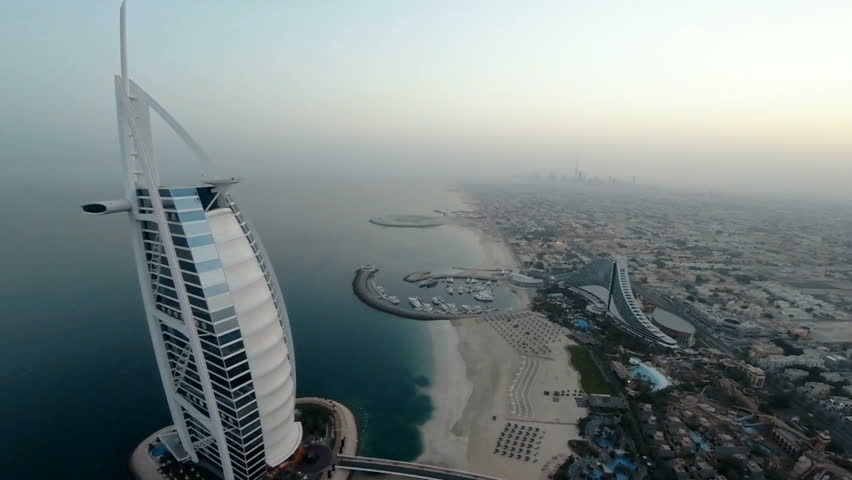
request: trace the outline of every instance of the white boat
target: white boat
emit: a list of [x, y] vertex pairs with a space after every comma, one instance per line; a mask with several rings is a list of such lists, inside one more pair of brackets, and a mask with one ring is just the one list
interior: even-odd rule
[[395, 296], [389, 296], [385, 298], [391, 303], [395, 305], [398, 305], [400, 302], [399, 298]]
[[484, 290], [475, 295], [474, 298], [479, 301], [484, 302], [490, 302], [495, 300], [493, 299], [495, 299], [493, 295], [490, 291]]
[[440, 300], [436, 295], [434, 298], [433, 296], [431, 300], [433, 304], [438, 305], [442, 302]]
[[454, 290], [453, 287], [449, 287], [447, 291], [449, 295], [453, 295], [454, 294]]
[[440, 306], [442, 310], [442, 311], [447, 312], [449, 311], [449, 306], [447, 304], [443, 303]]
[[418, 298], [414, 297], [408, 297], [409, 303], [416, 309], [422, 309], [422, 303]]

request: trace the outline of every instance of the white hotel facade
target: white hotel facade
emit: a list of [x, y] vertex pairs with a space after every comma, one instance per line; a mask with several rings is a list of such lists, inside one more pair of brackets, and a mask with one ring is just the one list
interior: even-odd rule
[[173, 432], [160, 437], [176, 459], [199, 462], [228, 480], [262, 479], [267, 469], [281, 464], [295, 452], [301, 442], [302, 426], [294, 420], [295, 385], [296, 378], [292, 338], [283, 298], [274, 273], [258, 237], [235, 204], [229, 191], [235, 179], [204, 181], [195, 186], [176, 188], [162, 186], [153, 152], [151, 113], [159, 115], [204, 163], [207, 155], [189, 135], [151, 96], [128, 78], [124, 20], [126, 7], [122, 6], [121, 19], [122, 74], [115, 79], [119, 139], [125, 172], [125, 198], [81, 205], [85, 213], [96, 215], [123, 213], [128, 217], [146, 317], [168, 407], [175, 427]]

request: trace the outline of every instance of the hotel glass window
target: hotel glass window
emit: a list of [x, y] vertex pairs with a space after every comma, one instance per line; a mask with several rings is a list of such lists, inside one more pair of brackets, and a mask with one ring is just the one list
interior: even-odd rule
[[199, 235], [210, 234], [209, 226], [207, 222], [195, 222], [182, 225], [183, 230], [188, 237]]
[[178, 210], [197, 210], [201, 209], [201, 203], [197, 197], [188, 197], [186, 198], [178, 198], [174, 199], [174, 207]]
[[199, 236], [191, 237], [188, 240], [189, 245], [192, 247], [198, 247], [206, 245], [210, 245], [214, 243], [212, 235], [203, 235]]
[[206, 217], [203, 211], [197, 210], [193, 211], [179, 212], [179, 217], [182, 223], [197, 221], [206, 220]]

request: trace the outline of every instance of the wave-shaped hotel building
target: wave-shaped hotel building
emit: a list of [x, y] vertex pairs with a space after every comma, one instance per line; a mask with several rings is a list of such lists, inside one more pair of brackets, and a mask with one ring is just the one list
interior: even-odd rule
[[642, 306], [634, 296], [628, 273], [627, 260], [623, 257], [618, 257], [614, 259], [598, 259], [588, 264], [578, 271], [570, 274], [560, 276], [555, 278], [573, 287], [579, 288], [596, 296], [606, 303], [606, 310], [619, 324], [624, 330], [653, 344], [668, 348], [678, 347], [678, 342], [659, 328], [654, 322], [646, 316], [642, 310]]
[[149, 94], [128, 78], [125, 41], [124, 8], [122, 4], [122, 71], [115, 79], [119, 139], [125, 171], [125, 197], [118, 200], [82, 205], [84, 212], [97, 215], [122, 212], [129, 216], [132, 240], [147, 321], [162, 382], [174, 427], [158, 437], [177, 460], [198, 462], [227, 480], [253, 480], [265, 477], [267, 471], [289, 460], [301, 443], [302, 427], [294, 418], [295, 386], [296, 378], [292, 338], [285, 306], [274, 272], [257, 235], [233, 201], [229, 189], [236, 180], [210, 180], [194, 186], [178, 188], [162, 187], [152, 148], [151, 112], [158, 114], [205, 164], [207, 155], [187, 133]]

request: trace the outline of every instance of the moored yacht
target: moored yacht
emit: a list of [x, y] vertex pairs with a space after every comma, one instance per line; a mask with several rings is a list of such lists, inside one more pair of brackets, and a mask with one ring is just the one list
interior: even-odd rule
[[490, 302], [494, 300], [495, 299], [491, 291], [483, 290], [475, 295], [474, 298], [479, 301], [484, 302]]

